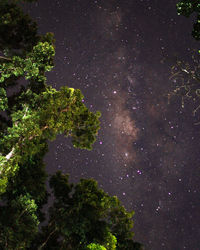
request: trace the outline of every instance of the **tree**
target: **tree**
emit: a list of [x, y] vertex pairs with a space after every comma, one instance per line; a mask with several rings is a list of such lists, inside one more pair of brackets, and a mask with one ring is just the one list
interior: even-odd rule
[[199, 0], [182, 0], [176, 4], [177, 10], [178, 15], [182, 15], [188, 18], [191, 14], [196, 13], [197, 15], [196, 21], [193, 25], [192, 35], [196, 40], [200, 40], [200, 5]]
[[[70, 184], [68, 181], [69, 175], [64, 175], [59, 171], [50, 178], [50, 186], [53, 190], [55, 198], [53, 206], [49, 208], [49, 224], [43, 227], [39, 238], [37, 238], [36, 243], [40, 242], [38, 249], [86, 249], [87, 246], [90, 249], [105, 249], [110, 250], [119, 249], [136, 249], [142, 249], [140, 244], [132, 241], [133, 233], [131, 230], [133, 225], [132, 220], [133, 212], [127, 212], [120, 202], [115, 196], [111, 197], [97, 186], [97, 182], [92, 179], [81, 179], [77, 185]], [[95, 242], [91, 244], [90, 242]]]
[[[127, 212], [116, 197], [111, 197], [102, 190], [97, 188], [97, 183], [93, 180], [82, 180], [75, 186], [68, 183], [68, 176], [58, 172], [50, 178], [50, 185], [53, 190], [55, 198], [53, 206], [49, 208], [49, 221], [42, 211], [43, 206], [47, 203], [49, 194], [46, 189], [47, 175], [43, 159], [48, 150], [48, 141], [55, 140], [58, 134], [71, 137], [73, 146], [78, 148], [91, 150], [100, 129], [100, 112], [92, 113], [83, 103], [84, 97], [79, 89], [75, 89], [64, 86], [57, 90], [48, 85], [46, 73], [54, 67], [55, 41], [53, 34], [38, 35], [37, 26], [28, 15], [24, 14], [22, 10], [17, 4], [23, 1], [11, 0], [0, 0], [0, 128], [0, 249], [66, 249], [66, 247], [74, 249], [141, 249], [141, 245], [132, 241], [132, 213]], [[39, 224], [45, 221], [48, 225], [39, 230]], [[18, 87], [17, 92], [12, 94], [8, 94], [13, 87]], [[26, 81], [25, 87], [20, 85], [21, 78]], [[35, 0], [23, 0], [28, 3]]]
[[[57, 91], [51, 87], [46, 87], [46, 91], [41, 93], [40, 95], [34, 95], [31, 101], [28, 101], [20, 104], [23, 108], [11, 114], [13, 126], [8, 128], [6, 134], [2, 138], [0, 144], [0, 149], [7, 155], [1, 156], [0, 167], [0, 173], [1, 177], [0, 188], [0, 192], [4, 192], [9, 176], [13, 176], [18, 169], [20, 163], [22, 164], [29, 157], [40, 151], [41, 147], [40, 140], [45, 139], [54, 140], [57, 134], [62, 134], [63, 132], [66, 136], [70, 135], [72, 138], [72, 142], [75, 147], [91, 150], [92, 149], [91, 144], [93, 144], [99, 128], [99, 123], [98, 118], [100, 117], [100, 113], [98, 112], [94, 114], [88, 110], [82, 102], [83, 96], [79, 90], [70, 89], [66, 87], [62, 87], [60, 91]], [[31, 91], [29, 88], [26, 93]]]
[[[1, 45], [7, 44], [3, 51], [4, 55], [0, 57], [0, 81], [3, 87], [0, 89], [1, 103], [1, 110], [6, 112], [10, 119], [9, 121], [11, 125], [6, 127], [9, 123], [2, 118], [2, 126], [3, 130], [1, 134], [2, 139], [0, 145], [1, 152], [0, 159], [0, 193], [6, 192], [5, 191], [9, 177], [13, 176], [23, 162], [28, 157], [33, 156], [41, 149], [40, 140], [45, 138], [51, 140], [55, 139], [56, 135], [62, 133], [73, 136], [73, 146], [92, 150], [91, 146], [95, 141], [95, 137], [99, 128], [100, 128], [98, 119], [100, 116], [100, 112], [94, 114], [88, 110], [82, 102], [83, 96], [80, 91], [65, 87], [58, 91], [47, 85], [45, 73], [53, 68], [53, 58], [55, 54], [53, 34], [49, 33], [40, 37], [35, 34], [35, 25], [31, 25], [31, 21], [19, 9], [16, 4], [6, 2], [2, 4], [2, 14], [5, 18], [1, 19], [0, 30], [5, 31], [6, 28], [10, 29], [9, 35], [0, 41]], [[12, 86], [17, 84], [17, 80], [22, 77], [29, 81], [26, 88], [21, 88], [20, 93], [16, 96], [7, 97], [6, 90], [10, 85], [10, 80], [14, 80]], [[23, 28], [29, 28], [29, 32], [21, 35], [22, 31], [17, 37], [12, 34], [17, 32], [19, 27]], [[10, 47], [14, 44], [9, 44], [6, 40], [13, 38], [15, 44], [19, 41], [18, 47]], [[22, 21], [27, 23], [21, 27]], [[31, 36], [31, 43], [27, 38]]]
[[42, 38], [37, 33], [37, 24], [31, 20], [31, 18], [23, 12], [21, 8], [15, 3], [16, 1], [1, 0], [0, 3], [0, 51], [7, 56], [20, 54], [21, 56], [31, 50], [33, 46], [37, 44], [37, 42]]

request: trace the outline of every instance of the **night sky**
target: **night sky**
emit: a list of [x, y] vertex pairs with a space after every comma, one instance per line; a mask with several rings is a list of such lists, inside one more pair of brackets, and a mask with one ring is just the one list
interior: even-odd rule
[[200, 250], [199, 181], [200, 160], [199, 147], [199, 133], [200, 125], [195, 125], [200, 119], [198, 112], [194, 118], [192, 111], [195, 107], [191, 102], [187, 102], [184, 109], [181, 106], [181, 98], [175, 96], [168, 105], [166, 94], [173, 89], [173, 81], [169, 79], [170, 75], [170, 68], [175, 62], [175, 54], [182, 60], [191, 61], [191, 50], [200, 48], [200, 42], [195, 41], [191, 34], [194, 16], [188, 19], [176, 14], [176, 0], [73, 0], [39, 0], [38, 3], [26, 4], [25, 9], [39, 24], [39, 33], [54, 32], [56, 41], [56, 47], [55, 66], [52, 72], [48, 73], [48, 83], [57, 89], [64, 85], [80, 89], [85, 97], [84, 102], [91, 111], [101, 111], [101, 128], [92, 151], [77, 149], [73, 148], [70, 137], [58, 136], [56, 141], [49, 143], [49, 151], [45, 158], [48, 173], [52, 175], [57, 169], [70, 174], [70, 181], [77, 182], [81, 178], [93, 178], [97, 180], [100, 187], [111, 195], [117, 195], [127, 209], [135, 211], [134, 220], [135, 241], [142, 242], [147, 250]]

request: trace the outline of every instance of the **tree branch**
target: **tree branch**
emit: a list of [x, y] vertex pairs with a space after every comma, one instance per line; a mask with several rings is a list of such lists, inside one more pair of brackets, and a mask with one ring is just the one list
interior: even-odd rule
[[15, 148], [13, 147], [11, 151], [12, 152], [8, 152], [10, 153], [5, 156], [8, 161], [13, 155]]
[[0, 60], [1, 59], [12, 61], [12, 59], [11, 58], [3, 57], [5, 56], [0, 56]]
[[43, 245], [39, 246], [38, 250], [40, 250], [44, 247], [51, 236], [53, 234], [56, 232], [56, 227], [48, 236], [45, 242], [41, 244]]

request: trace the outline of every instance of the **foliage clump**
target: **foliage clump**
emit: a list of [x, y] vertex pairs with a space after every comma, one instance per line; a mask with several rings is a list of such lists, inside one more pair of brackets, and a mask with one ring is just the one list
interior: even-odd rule
[[193, 25], [192, 35], [196, 40], [200, 40], [200, 4], [199, 0], [182, 0], [176, 4], [177, 9], [177, 13], [178, 15], [182, 15], [188, 18], [191, 14], [196, 13], [196, 21]]

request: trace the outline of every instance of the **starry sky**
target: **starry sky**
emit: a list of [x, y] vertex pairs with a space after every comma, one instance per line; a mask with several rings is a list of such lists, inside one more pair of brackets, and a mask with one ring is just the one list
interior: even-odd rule
[[101, 128], [92, 151], [77, 149], [73, 148], [70, 138], [65, 138], [61, 135], [57, 137], [56, 141], [49, 143], [49, 151], [45, 158], [48, 173], [51, 174], [58, 170], [69, 173], [71, 182], [78, 182], [80, 178], [95, 178], [103, 189], [111, 195], [117, 195], [127, 209], [135, 211], [134, 220], [135, 241], [142, 242], [147, 250], [192, 250], [199, 250], [200, 221], [199, 210], [199, 175], [200, 165], [199, 142], [199, 125], [194, 124], [199, 121], [199, 113], [192, 117], [193, 104], [189, 102], [182, 108], [180, 98], [173, 98], [168, 105], [167, 93], [173, 89], [173, 82], [170, 78], [170, 68], [175, 62], [175, 56], [186, 61], [191, 61], [191, 50], [200, 48], [200, 44], [192, 38], [191, 33], [194, 16], [188, 19], [177, 15], [175, 6], [178, 1], [172, 0], [164, 1], [154, 0], [40, 0], [36, 3], [25, 4], [24, 8], [39, 24], [39, 33], [54, 32], [56, 41], [55, 67], [48, 75], [48, 83], [57, 89], [64, 85], [80, 89], [85, 96], [84, 101], [87, 107], [92, 111], [101, 111]]

